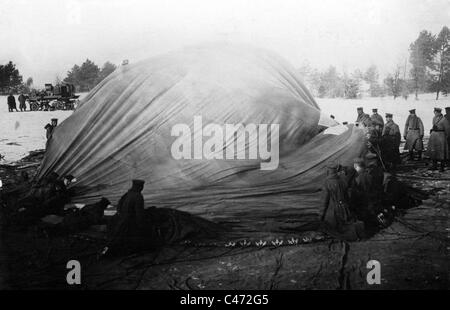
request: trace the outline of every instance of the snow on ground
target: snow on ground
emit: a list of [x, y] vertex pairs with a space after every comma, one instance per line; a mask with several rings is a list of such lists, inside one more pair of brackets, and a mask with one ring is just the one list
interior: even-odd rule
[[435, 99], [435, 94], [419, 94], [419, 100], [415, 100], [413, 95], [407, 100], [398, 97], [395, 101], [392, 97], [376, 98], [350, 99], [344, 99], [340, 98], [334, 99], [327, 99], [315, 98], [323, 111], [327, 111], [331, 114], [335, 116], [337, 121], [341, 123], [347, 121], [352, 124], [357, 118], [356, 107], [363, 107], [365, 113], [372, 115], [372, 108], [378, 108], [378, 113], [385, 118], [385, 113], [392, 113], [394, 116], [394, 122], [398, 124], [403, 134], [403, 129], [410, 109], [416, 109], [416, 113], [423, 121], [425, 129], [425, 135], [429, 135], [429, 131], [432, 126], [432, 119], [434, 115], [434, 107], [441, 107], [445, 115], [445, 107], [450, 107], [450, 96], [446, 97], [441, 97], [437, 102]]
[[[45, 132], [44, 128], [45, 124], [49, 123], [51, 118], [58, 118], [60, 123], [72, 113], [71, 111], [59, 111], [45, 112], [45, 111], [17, 113], [18, 112], [9, 113], [7, 107], [6, 96], [0, 96], [0, 152], [4, 157], [3, 163], [17, 160], [28, 154], [29, 151], [45, 148]], [[401, 98], [394, 100], [390, 97], [380, 98], [367, 98], [354, 100], [338, 99], [316, 99], [322, 110], [334, 115], [339, 122], [347, 121], [350, 123], [354, 122], [356, 118], [356, 108], [360, 106], [364, 107], [365, 112], [371, 114], [371, 108], [378, 108], [380, 114], [384, 117], [384, 113], [393, 113], [395, 122], [400, 125], [401, 131], [411, 108], [417, 108], [417, 114], [422, 118], [425, 128], [426, 135], [430, 131], [433, 114], [433, 108], [436, 106], [443, 108], [450, 106], [450, 97], [443, 97], [438, 101], [434, 100], [435, 94], [424, 94], [420, 96], [418, 101], [411, 97], [406, 101]]]

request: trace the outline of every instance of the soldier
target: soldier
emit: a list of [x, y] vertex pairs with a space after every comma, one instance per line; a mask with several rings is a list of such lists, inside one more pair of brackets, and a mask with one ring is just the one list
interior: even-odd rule
[[24, 92], [21, 92], [18, 98], [19, 104], [19, 108], [21, 112], [24, 111], [26, 111], [26, 106], [25, 101], [26, 103], [26, 98], [24, 94], [22, 93]]
[[415, 109], [409, 110], [410, 114], [407, 119], [405, 124], [403, 136], [406, 141], [404, 149], [409, 151], [409, 160], [414, 160], [414, 150], [418, 151], [418, 160], [421, 160], [422, 156], [423, 146], [424, 126], [420, 118], [415, 114]]
[[379, 109], [376, 108], [372, 109], [373, 114], [370, 116], [372, 124], [379, 124], [381, 129], [382, 130], [384, 126], [384, 121], [381, 115], [378, 114], [378, 110]]
[[355, 240], [362, 236], [364, 228], [363, 224], [355, 222], [350, 212], [349, 205], [348, 189], [345, 180], [339, 177], [338, 172], [340, 167], [336, 162], [332, 162], [327, 165], [327, 176], [323, 188], [323, 208], [324, 210], [321, 219], [324, 224], [325, 230], [332, 235], [340, 239], [349, 240]]
[[13, 112], [13, 110], [16, 110], [17, 113], [18, 111], [16, 107], [16, 103], [14, 95], [13, 96], [12, 91], [8, 97], [7, 96], [7, 100], [9, 111], [9, 112]]
[[141, 180], [132, 180], [132, 186], [127, 193], [122, 196], [118, 203], [117, 209], [117, 213], [111, 221], [109, 230], [109, 242], [108, 249], [113, 248], [113, 251], [119, 248], [128, 247], [128, 250], [133, 250], [139, 248], [143, 239], [144, 219], [144, 200], [141, 192], [143, 189], [145, 181]]
[[370, 224], [373, 218], [374, 218], [372, 208], [373, 180], [371, 176], [366, 169], [366, 165], [364, 159], [360, 158], [354, 159], [354, 164], [353, 171], [351, 171], [349, 175], [350, 179], [348, 184], [350, 188], [350, 203], [351, 211], [355, 213], [357, 217], [357, 219], [362, 221], [366, 224]]
[[444, 172], [445, 162], [449, 157], [448, 143], [447, 139], [450, 134], [450, 124], [448, 120], [442, 115], [442, 108], [435, 108], [434, 111], [435, 116], [434, 116], [432, 125], [434, 125], [430, 131], [430, 137], [427, 150], [427, 154], [432, 160], [432, 170], [437, 170], [438, 160], [441, 164], [440, 167], [440, 171]]
[[362, 107], [358, 107], [357, 110], [358, 115], [355, 123], [362, 124], [366, 127], [370, 127], [371, 125], [371, 120], [369, 115], [365, 113], [364, 112]]
[[398, 125], [394, 123], [393, 119], [393, 115], [390, 113], [386, 113], [386, 123], [383, 129], [382, 138], [382, 148], [383, 160], [386, 166], [386, 169], [395, 169], [396, 165], [400, 162], [400, 158], [399, 149], [401, 138], [400, 130]]
[[43, 128], [46, 130], [46, 134], [47, 142], [50, 139], [55, 128], [57, 127], [58, 119], [54, 118], [52, 119], [51, 120], [51, 124], [45, 124], [47, 125]]

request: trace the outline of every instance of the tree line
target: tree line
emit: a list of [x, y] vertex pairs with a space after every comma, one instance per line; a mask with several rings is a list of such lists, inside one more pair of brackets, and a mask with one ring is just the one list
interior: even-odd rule
[[[414, 93], [417, 100], [420, 93], [431, 92], [436, 92], [436, 100], [442, 94], [446, 96], [450, 93], [450, 29], [445, 25], [437, 35], [425, 30], [421, 31], [416, 40], [409, 45], [409, 71], [407, 71], [407, 61], [397, 65], [394, 69], [381, 79], [378, 69], [374, 64], [363, 71], [357, 70], [351, 73], [340, 73], [333, 65], [322, 72], [307, 65], [302, 66], [299, 70], [305, 82], [314, 95], [321, 98], [345, 98], [352, 99], [364, 96], [378, 97], [383, 96], [403, 97], [407, 99], [410, 94]], [[101, 68], [91, 60], [87, 59], [80, 65], [76, 64], [67, 72], [66, 76], [62, 81], [75, 85], [76, 91], [81, 92], [89, 91], [93, 88], [102, 80], [116, 69], [116, 65], [108, 61], [104, 63]], [[0, 93], [4, 94], [12, 91], [16, 93], [20, 91], [28, 92], [32, 90], [33, 81], [31, 77], [24, 82], [15, 64], [11, 61], [4, 65], [0, 65]], [[58, 76], [54, 83], [62, 82]]]
[[421, 32], [415, 41], [410, 44], [409, 51], [409, 72], [407, 68], [407, 62], [399, 64], [382, 79], [376, 66], [371, 66], [364, 71], [356, 70], [351, 73], [340, 73], [333, 65], [322, 72], [307, 65], [303, 65], [299, 70], [309, 88], [315, 96], [323, 98], [334, 98], [338, 97], [352, 99], [364, 96], [378, 97], [385, 96], [402, 97], [407, 99], [410, 94], [414, 92], [416, 100], [420, 93], [435, 92], [438, 100], [441, 93], [447, 96], [450, 91], [450, 29], [445, 25], [437, 35], [425, 30]]
[[101, 81], [111, 73], [117, 68], [114, 64], [108, 61], [103, 64], [102, 68], [98, 67], [92, 60], [86, 59], [87, 60], [80, 65], [75, 65], [68, 71], [66, 76], [63, 81], [71, 84], [75, 85], [77, 91], [84, 92], [89, 91], [97, 85]]
[[[66, 77], [62, 80], [57, 76], [54, 81], [48, 81], [48, 83], [58, 84], [62, 82], [73, 84], [75, 85], [77, 91], [82, 92], [91, 90], [94, 87], [102, 80], [116, 69], [116, 65], [108, 61], [100, 68], [92, 61], [88, 59], [80, 65], [74, 65], [71, 70], [68, 71]], [[16, 94], [20, 92], [29, 93], [35, 90], [32, 77], [27, 78], [25, 82], [16, 65], [11, 61], [4, 65], [0, 65], [0, 95], [6, 95], [12, 92]], [[36, 89], [41, 89], [45, 86], [43, 85]]]

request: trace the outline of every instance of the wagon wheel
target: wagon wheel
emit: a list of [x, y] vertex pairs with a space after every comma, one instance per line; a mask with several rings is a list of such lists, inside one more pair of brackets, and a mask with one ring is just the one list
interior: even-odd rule
[[36, 102], [34, 102], [30, 104], [30, 107], [31, 111], [38, 111], [39, 109], [39, 104]]
[[57, 101], [56, 105], [56, 109], [59, 110], [63, 110], [65, 109], [65, 105], [64, 102], [60, 101]]

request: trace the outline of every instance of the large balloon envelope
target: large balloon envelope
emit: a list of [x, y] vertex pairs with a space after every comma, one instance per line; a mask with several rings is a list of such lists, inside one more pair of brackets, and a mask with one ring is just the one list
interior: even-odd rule
[[[120, 67], [106, 78], [83, 99], [76, 111], [56, 128], [37, 176], [41, 178], [54, 171], [61, 175], [72, 174], [77, 178], [74, 201], [91, 202], [103, 196], [116, 203], [129, 187], [131, 179], [142, 179], [146, 181], [143, 193], [147, 205], [170, 207], [228, 225], [238, 232], [271, 232], [300, 227], [315, 222], [320, 211], [320, 190], [326, 172], [325, 165], [329, 160], [336, 160], [345, 166], [365, 150], [364, 131], [355, 127], [343, 127], [325, 116], [302, 82], [297, 71], [283, 59], [271, 52], [246, 46], [223, 44], [207, 44], [181, 50]], [[183, 159], [173, 158], [172, 145], [180, 138], [172, 133], [173, 127], [180, 124], [192, 130], [192, 141], [200, 136], [202, 145], [209, 139], [202, 130], [210, 123], [225, 127], [225, 124], [279, 124], [279, 164], [275, 170], [261, 170], [261, 159]], [[219, 155], [239, 137], [239, 131], [237, 136], [224, 136], [223, 149], [213, 149]], [[247, 134], [246, 152], [259, 141]], [[194, 117], [201, 117], [203, 127], [194, 128]]]

